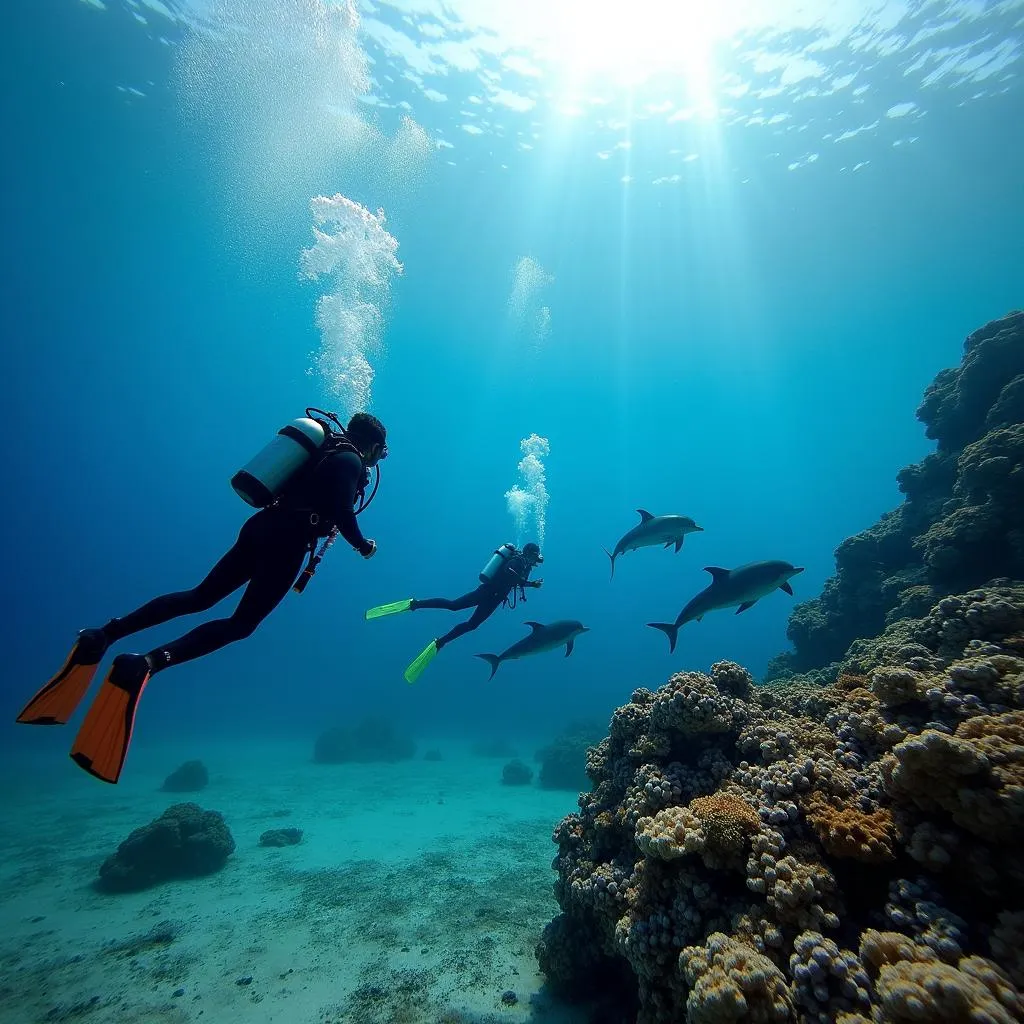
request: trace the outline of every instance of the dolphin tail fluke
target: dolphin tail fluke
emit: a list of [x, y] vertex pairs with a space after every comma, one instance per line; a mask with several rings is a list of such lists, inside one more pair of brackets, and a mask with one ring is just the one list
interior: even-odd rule
[[501, 659], [498, 655], [490, 654], [477, 654], [475, 656], [484, 660], [491, 666], [491, 672], [488, 680], [493, 679], [493, 678], [500, 664]]
[[611, 572], [610, 579], [613, 579], [614, 575], [614, 571], [615, 561], [616, 555], [613, 554], [605, 549], [603, 549], [608, 556], [610, 560], [611, 564]]
[[665, 633], [669, 640], [670, 646], [670, 653], [674, 652], [680, 627], [674, 623], [647, 623], [649, 627], [659, 630]]

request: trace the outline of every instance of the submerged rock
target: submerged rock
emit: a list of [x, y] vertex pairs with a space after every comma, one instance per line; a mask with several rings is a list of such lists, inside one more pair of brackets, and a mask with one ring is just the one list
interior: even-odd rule
[[281, 847], [300, 843], [303, 835], [303, 829], [292, 827], [287, 828], [267, 830], [260, 835], [258, 845], [264, 847]]
[[130, 891], [142, 889], [170, 879], [182, 879], [210, 874], [220, 869], [235, 848], [235, 843], [222, 815], [216, 811], [206, 811], [194, 803], [179, 803], [171, 806], [159, 817], [149, 824], [133, 831], [113, 855], [107, 858], [99, 869], [99, 886], [107, 891]]
[[533, 777], [533, 770], [520, 760], [516, 759], [506, 764], [503, 769], [502, 776], [502, 784], [512, 786], [529, 785]]
[[351, 763], [394, 762], [412, 758], [415, 753], [415, 741], [386, 719], [368, 718], [351, 728], [337, 727], [327, 730], [319, 736], [315, 744], [314, 761], [320, 763]]
[[198, 760], [191, 760], [184, 763], [166, 778], [160, 788], [165, 792], [195, 792], [205, 788], [209, 780], [208, 772], [204, 764]]

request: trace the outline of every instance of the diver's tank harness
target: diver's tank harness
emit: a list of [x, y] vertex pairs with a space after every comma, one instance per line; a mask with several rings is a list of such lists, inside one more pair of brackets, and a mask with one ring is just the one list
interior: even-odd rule
[[[299, 472], [323, 455], [349, 449], [359, 455], [359, 449], [351, 440], [336, 414], [313, 407], [305, 409], [305, 416], [294, 420], [282, 427], [271, 441], [231, 478], [231, 485], [238, 495], [254, 508], [266, 508], [277, 504]], [[326, 552], [337, 539], [339, 532], [335, 525], [317, 549], [315, 538], [310, 543], [310, 558], [293, 587], [294, 592], [302, 593]], [[368, 496], [369, 476], [367, 472], [357, 492], [354, 511], [357, 516], [367, 508], [376, 495], [380, 481], [380, 467], [377, 465], [373, 485]], [[310, 524], [316, 527], [320, 518], [317, 512], [311, 511]]]

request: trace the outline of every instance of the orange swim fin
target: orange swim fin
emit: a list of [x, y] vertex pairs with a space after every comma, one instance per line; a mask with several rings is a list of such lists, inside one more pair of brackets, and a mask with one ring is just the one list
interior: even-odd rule
[[144, 655], [125, 654], [117, 657], [90, 708], [75, 740], [70, 756], [83, 769], [103, 781], [113, 784], [117, 783], [127, 754], [132, 735], [138, 702], [151, 676], [151, 668]]
[[31, 699], [15, 720], [22, 724], [45, 725], [64, 725], [69, 720], [89, 688], [100, 662], [107, 649], [107, 641], [101, 629], [86, 629], [80, 633], [60, 671]]

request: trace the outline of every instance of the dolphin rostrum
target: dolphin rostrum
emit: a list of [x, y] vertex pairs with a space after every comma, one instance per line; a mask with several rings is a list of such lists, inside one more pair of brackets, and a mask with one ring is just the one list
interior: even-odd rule
[[675, 545], [675, 552], [679, 551], [687, 534], [694, 532], [703, 532], [703, 528], [699, 526], [689, 517], [677, 515], [654, 516], [644, 509], [636, 509], [642, 520], [618, 541], [612, 553], [605, 550], [611, 561], [611, 575], [613, 579], [615, 559], [622, 554], [644, 547], [663, 544], [666, 548]]
[[647, 623], [653, 628], [663, 631], [669, 638], [671, 652], [675, 650], [679, 627], [692, 620], [700, 621], [705, 614], [714, 610], [737, 606], [737, 614], [748, 609], [760, 598], [779, 588], [792, 596], [793, 591], [787, 580], [804, 570], [780, 559], [748, 563], [732, 570], [714, 566], [704, 567], [712, 576], [712, 583], [686, 604], [673, 623]]
[[590, 630], [577, 620], [559, 620], [547, 625], [532, 621], [524, 623], [531, 627], [531, 633], [515, 643], [499, 655], [489, 654], [479, 654], [475, 655], [491, 664], [491, 679], [503, 661], [516, 659], [552, 650], [565, 645], [567, 657], [573, 652], [575, 637]]

